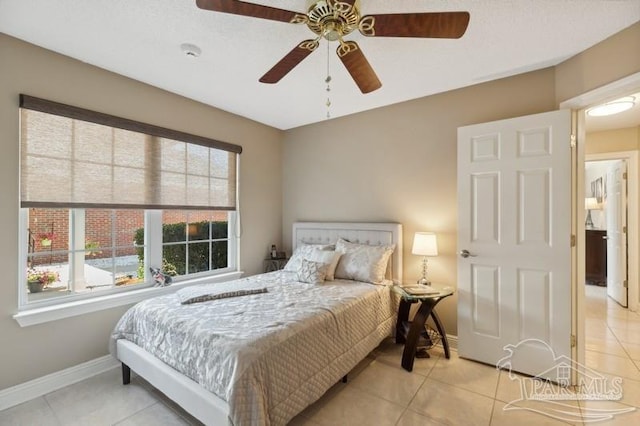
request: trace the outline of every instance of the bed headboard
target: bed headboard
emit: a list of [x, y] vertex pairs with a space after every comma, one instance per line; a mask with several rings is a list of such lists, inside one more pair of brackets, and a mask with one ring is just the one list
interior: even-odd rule
[[403, 267], [402, 256], [403, 249], [402, 232], [402, 225], [398, 223], [318, 222], [294, 222], [293, 227], [293, 234], [292, 248], [294, 251], [299, 244], [334, 244], [339, 237], [351, 242], [371, 245], [396, 244], [389, 266], [387, 276], [398, 282], [402, 282]]

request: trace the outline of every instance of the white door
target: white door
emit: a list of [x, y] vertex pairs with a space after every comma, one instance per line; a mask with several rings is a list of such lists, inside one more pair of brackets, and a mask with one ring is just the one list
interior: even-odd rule
[[627, 307], [627, 237], [626, 233], [627, 227], [627, 206], [626, 163], [623, 159], [610, 166], [607, 172], [606, 192], [607, 196], [605, 205], [607, 240], [607, 294], [624, 307]]
[[[570, 111], [562, 110], [458, 128], [458, 202], [459, 210], [458, 243], [458, 351], [460, 356], [494, 365], [499, 362], [515, 371], [556, 380], [555, 373], [550, 372], [559, 357], [571, 357], [571, 149], [570, 145], [571, 125]], [[471, 255], [464, 258], [464, 249]]]

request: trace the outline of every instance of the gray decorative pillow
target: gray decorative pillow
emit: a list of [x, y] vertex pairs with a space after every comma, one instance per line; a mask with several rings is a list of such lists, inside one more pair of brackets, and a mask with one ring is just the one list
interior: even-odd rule
[[295, 272], [299, 270], [302, 259], [307, 258], [315, 250], [334, 250], [334, 245], [320, 244], [303, 244], [298, 246], [285, 266], [283, 270], [288, 271]]
[[389, 245], [370, 245], [351, 243], [343, 239], [339, 239], [336, 244], [336, 252], [343, 252], [336, 269], [335, 274], [336, 279], [345, 279], [354, 280], [379, 284], [383, 283], [389, 259], [395, 248], [395, 244]]
[[330, 250], [319, 250], [315, 249], [304, 259], [315, 262], [319, 262], [327, 265], [328, 266], [325, 279], [329, 281], [334, 281], [335, 270], [342, 254], [342, 253]]
[[302, 259], [300, 267], [297, 272], [298, 276], [298, 280], [301, 282], [315, 284], [320, 284], [325, 281], [326, 273], [329, 265], [324, 263], [311, 261], [306, 259]]

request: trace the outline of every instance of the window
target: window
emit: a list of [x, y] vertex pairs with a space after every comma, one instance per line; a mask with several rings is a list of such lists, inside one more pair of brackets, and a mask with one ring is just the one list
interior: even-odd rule
[[20, 283], [21, 306], [37, 306], [102, 295], [153, 285], [149, 267], [159, 267], [179, 281], [236, 270], [235, 210], [236, 206], [236, 164], [242, 147], [21, 95], [21, 270], [25, 272]]
[[162, 258], [176, 275], [187, 275], [227, 268], [229, 251], [227, 217], [226, 212], [192, 211], [183, 211], [165, 210], [162, 215], [163, 237], [163, 247]]

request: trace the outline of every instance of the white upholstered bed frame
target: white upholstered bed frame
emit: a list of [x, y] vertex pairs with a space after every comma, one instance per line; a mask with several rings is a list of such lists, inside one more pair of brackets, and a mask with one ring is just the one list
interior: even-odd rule
[[[227, 402], [203, 388], [199, 384], [170, 367], [132, 342], [120, 338], [117, 342], [117, 358], [124, 364], [199, 420], [208, 425], [225, 425], [229, 423], [229, 408]], [[389, 264], [387, 277], [397, 282], [402, 282], [402, 225], [397, 223], [356, 223], [334, 222], [298, 222], [293, 225], [292, 251], [300, 244], [309, 243], [335, 243], [339, 237], [355, 243], [378, 245], [396, 243], [396, 248]]]

